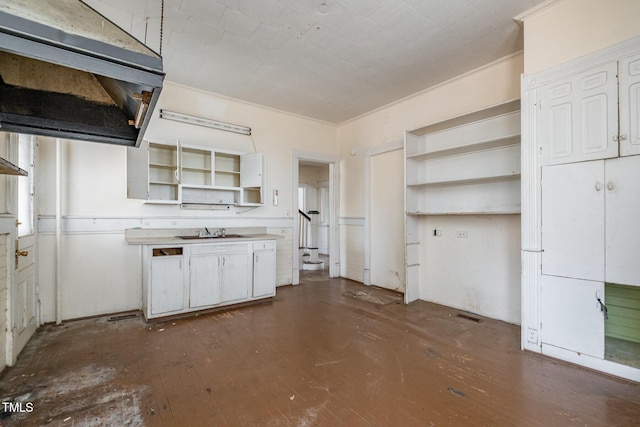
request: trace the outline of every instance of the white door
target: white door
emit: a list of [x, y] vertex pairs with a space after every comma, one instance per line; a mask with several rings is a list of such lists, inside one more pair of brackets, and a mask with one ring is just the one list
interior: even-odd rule
[[248, 294], [249, 278], [249, 274], [248, 253], [236, 253], [234, 254], [226, 254], [222, 255], [221, 278], [221, 297], [223, 302], [238, 300], [247, 298]]
[[11, 325], [13, 337], [13, 360], [15, 360], [24, 346], [34, 333], [39, 323], [37, 307], [38, 303], [36, 280], [36, 245], [37, 239], [35, 223], [34, 190], [35, 137], [27, 135], [18, 135], [18, 166], [28, 172], [28, 176], [19, 176], [17, 188], [18, 207], [17, 234], [18, 238], [16, 242], [15, 260], [14, 289], [11, 293], [11, 302], [12, 306], [11, 315]]
[[604, 281], [604, 213], [605, 199], [604, 160], [542, 167], [542, 217], [542, 274], [549, 275]]
[[7, 352], [9, 341], [8, 330], [9, 332], [7, 314], [9, 306], [8, 301], [9, 273], [9, 268], [13, 263], [13, 259], [8, 255], [10, 237], [10, 233], [1, 233], [0, 238], [0, 314], [0, 371], [4, 370], [8, 363], [13, 362], [9, 359], [11, 355]]
[[405, 276], [404, 243], [404, 195], [403, 190], [404, 184], [403, 169], [404, 155], [403, 150], [394, 150], [378, 154], [370, 157], [371, 176], [370, 213], [370, 284], [404, 293], [406, 285]]
[[542, 275], [540, 279], [540, 337], [542, 343], [588, 355], [600, 358], [604, 358], [604, 316], [598, 298], [604, 302], [604, 283], [600, 282]]
[[635, 55], [620, 61], [620, 156], [625, 156], [629, 155], [640, 154], [640, 55]]
[[605, 212], [606, 222], [606, 281], [614, 283], [640, 286], [640, 228], [638, 224], [640, 217], [640, 156], [629, 156], [605, 161], [605, 170], [606, 208]]
[[542, 89], [540, 140], [543, 141], [540, 148], [540, 165], [546, 165], [618, 157], [618, 105], [617, 62], [613, 62], [547, 85]]
[[190, 256], [189, 265], [189, 284], [190, 288], [189, 301], [189, 306], [193, 308], [218, 304], [221, 302], [220, 275], [220, 256], [213, 254], [196, 254]]

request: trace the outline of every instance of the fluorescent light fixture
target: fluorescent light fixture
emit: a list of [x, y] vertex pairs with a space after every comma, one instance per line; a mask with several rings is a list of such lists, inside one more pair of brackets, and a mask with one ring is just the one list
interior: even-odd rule
[[191, 124], [237, 133], [245, 135], [251, 135], [251, 128], [219, 121], [171, 111], [164, 109], [160, 109], [160, 118]]

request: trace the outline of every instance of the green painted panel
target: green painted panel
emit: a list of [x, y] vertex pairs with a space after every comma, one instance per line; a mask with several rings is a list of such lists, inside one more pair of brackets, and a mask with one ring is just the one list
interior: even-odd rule
[[605, 300], [608, 310], [608, 318], [605, 324], [605, 335], [630, 341], [640, 343], [640, 287], [611, 284], [607, 283], [605, 286]]

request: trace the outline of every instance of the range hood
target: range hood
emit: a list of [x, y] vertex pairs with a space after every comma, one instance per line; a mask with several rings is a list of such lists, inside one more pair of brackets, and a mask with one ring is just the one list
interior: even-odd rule
[[0, 131], [4, 131], [123, 145], [133, 147], [139, 146], [161, 91], [164, 75], [161, 57], [81, 1], [77, 0], [1, 0], [0, 5]]

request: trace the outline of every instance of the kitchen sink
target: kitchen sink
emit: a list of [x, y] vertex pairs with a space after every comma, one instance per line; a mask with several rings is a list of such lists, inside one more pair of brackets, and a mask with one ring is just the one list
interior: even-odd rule
[[225, 234], [224, 236], [220, 235], [205, 235], [203, 236], [195, 235], [175, 236], [177, 237], [184, 240], [200, 240], [217, 239], [240, 238], [245, 237], [247, 236], [236, 234]]

